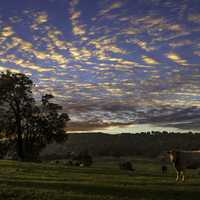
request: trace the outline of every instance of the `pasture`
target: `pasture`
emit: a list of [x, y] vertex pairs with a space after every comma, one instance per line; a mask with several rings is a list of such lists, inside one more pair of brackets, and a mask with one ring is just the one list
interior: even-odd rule
[[11, 161], [0, 161], [0, 199], [3, 200], [80, 200], [194, 200], [200, 198], [200, 176], [197, 170], [187, 173], [186, 182], [182, 183], [175, 183], [175, 171], [171, 166], [169, 169], [169, 173], [163, 176], [161, 173], [160, 166], [156, 161], [141, 159], [134, 159], [134, 166], [137, 172], [131, 173], [125, 171], [119, 170], [117, 162], [111, 159], [102, 159], [96, 161], [93, 166], [89, 168], [79, 167], [68, 167], [61, 163], [60, 164], [40, 163], [31, 163]]

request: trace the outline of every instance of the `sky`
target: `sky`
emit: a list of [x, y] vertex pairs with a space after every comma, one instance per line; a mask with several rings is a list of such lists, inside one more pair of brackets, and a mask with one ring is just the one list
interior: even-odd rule
[[27, 74], [35, 83], [34, 93], [39, 96], [50, 92], [69, 114], [73, 123], [81, 124], [85, 123], [93, 127], [118, 125], [123, 133], [123, 125], [140, 125], [140, 130], [144, 123], [152, 128], [161, 126], [167, 129], [178, 128], [178, 130], [200, 130], [200, 0], [195, 0], [8, 0], [0, 2], [0, 71], [10, 70]]

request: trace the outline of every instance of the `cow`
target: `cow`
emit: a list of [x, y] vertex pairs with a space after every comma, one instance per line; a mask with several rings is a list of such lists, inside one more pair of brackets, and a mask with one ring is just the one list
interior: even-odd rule
[[130, 171], [134, 172], [135, 170], [133, 167], [132, 163], [129, 161], [123, 161], [125, 162], [120, 162], [119, 164], [119, 168], [122, 170]]
[[169, 164], [169, 160], [167, 154], [165, 153], [167, 152], [163, 153], [159, 156], [159, 160], [161, 167], [161, 171], [163, 175], [167, 174], [168, 169], [167, 165]]
[[168, 153], [170, 160], [173, 164], [176, 170], [177, 174], [176, 181], [182, 180], [183, 181], [185, 180], [185, 176], [184, 174], [186, 169], [195, 169], [200, 168], [200, 151], [190, 151], [174, 150], [170, 150], [172, 151], [168, 151]]

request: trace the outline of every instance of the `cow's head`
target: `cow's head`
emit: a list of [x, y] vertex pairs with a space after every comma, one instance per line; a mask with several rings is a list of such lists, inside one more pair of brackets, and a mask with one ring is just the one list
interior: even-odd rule
[[171, 150], [167, 152], [169, 156], [170, 161], [172, 162], [176, 162], [177, 158], [177, 151], [173, 150]]

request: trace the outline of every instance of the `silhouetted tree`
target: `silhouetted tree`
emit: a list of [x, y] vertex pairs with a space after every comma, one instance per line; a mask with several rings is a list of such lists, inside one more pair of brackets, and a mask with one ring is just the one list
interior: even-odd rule
[[19, 74], [12, 73], [8, 71], [5, 73], [1, 73], [0, 78], [0, 96], [1, 110], [5, 112], [1, 112], [1, 129], [7, 134], [15, 134], [17, 142], [17, 153], [20, 158], [23, 159], [23, 140], [22, 142], [23, 134], [23, 130], [22, 126], [24, 120], [24, 116], [27, 108], [31, 107], [31, 104], [35, 102], [32, 96], [32, 87], [33, 83], [32, 82], [28, 77], [23, 74], [17, 73]]
[[65, 123], [69, 120], [69, 116], [65, 113], [61, 113], [62, 107], [59, 105], [49, 101], [54, 97], [48, 94], [43, 96], [40, 103], [36, 102], [33, 97], [32, 90], [33, 83], [26, 75], [18, 73], [13, 73], [9, 72], [1, 73], [0, 78], [0, 102], [1, 104], [0, 109], [1, 113], [0, 120], [1, 133], [16, 140], [17, 154], [19, 158], [23, 160], [28, 157], [36, 157], [41, 149], [42, 148], [53, 140], [59, 141], [60, 142], [66, 139], [65, 127]]
[[54, 98], [51, 94], [47, 94], [42, 97], [41, 103], [34, 107], [34, 108], [35, 109], [31, 108], [29, 113], [26, 118], [27, 120], [24, 139], [26, 149], [27, 157], [33, 157], [37, 158], [38, 155], [41, 149], [42, 148], [43, 148], [49, 143], [53, 141], [59, 142], [59, 143], [64, 141], [68, 138], [67, 137], [65, 130], [65, 126], [67, 121], [69, 121], [69, 117], [67, 113], [63, 113], [61, 112], [62, 108], [60, 105], [50, 102], [50, 100]]

